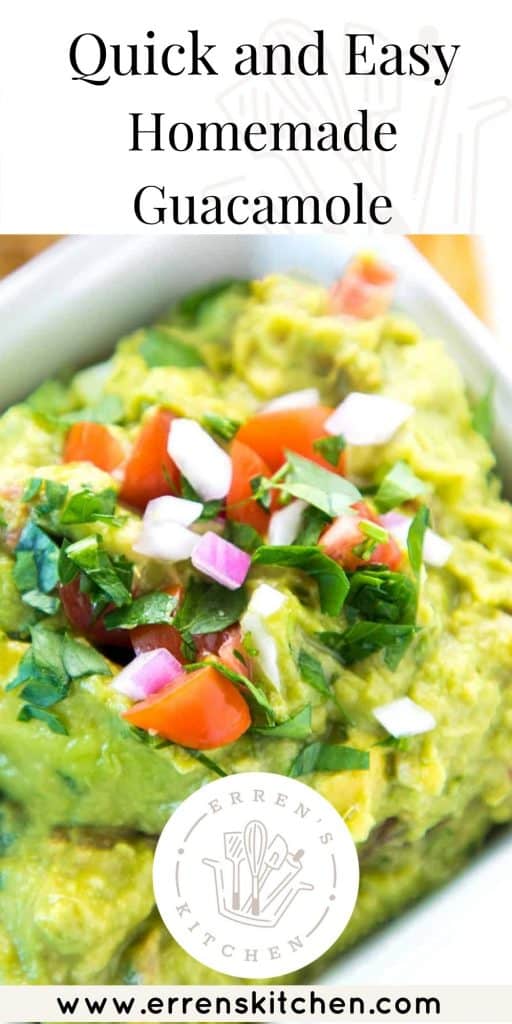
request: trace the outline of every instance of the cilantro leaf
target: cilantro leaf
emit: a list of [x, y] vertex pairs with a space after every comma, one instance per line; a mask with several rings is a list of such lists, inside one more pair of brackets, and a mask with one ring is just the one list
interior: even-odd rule
[[60, 599], [56, 596], [44, 593], [37, 589], [33, 589], [22, 593], [22, 599], [24, 603], [48, 616], [54, 615], [57, 612], [60, 605]]
[[379, 512], [386, 512], [401, 505], [405, 502], [421, 495], [427, 490], [426, 484], [416, 476], [405, 462], [399, 460], [386, 475], [383, 479], [375, 495], [374, 500]]
[[160, 327], [145, 328], [139, 351], [149, 368], [168, 366], [184, 368], [201, 367], [205, 365], [204, 360], [196, 347], [183, 339], [179, 332], [172, 328]]
[[70, 497], [60, 516], [60, 523], [64, 525], [87, 523], [97, 521], [106, 521], [111, 522], [115, 520], [116, 500], [116, 493], [111, 487], [97, 492], [86, 486]]
[[69, 571], [66, 563], [71, 562], [89, 578], [101, 592], [105, 594], [116, 606], [121, 607], [131, 602], [131, 593], [129, 587], [131, 578], [132, 568], [128, 562], [120, 557], [116, 559], [110, 557], [102, 547], [100, 538], [89, 536], [66, 546], [64, 558], [61, 563], [61, 568], [67, 579]]
[[66, 633], [62, 638], [62, 660], [66, 673], [73, 679], [98, 674], [111, 676], [112, 672], [105, 658], [90, 644], [77, 640]]
[[64, 699], [68, 691], [68, 685], [58, 682], [50, 677], [42, 677], [30, 681], [26, 684], [21, 692], [21, 697], [30, 704], [39, 707], [50, 707]]
[[350, 506], [362, 498], [357, 488], [346, 479], [295, 453], [287, 451], [286, 455], [288, 468], [286, 479], [280, 484], [280, 488], [286, 493], [302, 499], [319, 509], [330, 517], [345, 513], [350, 510]]
[[272, 726], [253, 726], [251, 731], [260, 735], [275, 739], [293, 739], [298, 740], [305, 739], [311, 734], [312, 726], [312, 710], [310, 705], [306, 705], [305, 707], [285, 721]]
[[331, 520], [329, 516], [319, 509], [312, 506], [307, 506], [303, 513], [301, 528], [295, 540], [296, 545], [312, 546], [316, 544], [325, 528], [329, 524]]
[[494, 383], [491, 379], [485, 392], [473, 408], [471, 421], [474, 430], [478, 433], [490, 444], [492, 440], [494, 421]]
[[391, 668], [395, 668], [403, 655], [416, 630], [414, 625], [364, 621], [354, 623], [343, 632], [329, 631], [317, 632], [316, 637], [319, 642], [328, 648], [341, 664], [349, 666], [371, 655], [384, 648], [386, 664]]
[[225, 538], [250, 554], [263, 544], [263, 539], [256, 529], [249, 524], [244, 523], [231, 520], [227, 520], [224, 532]]
[[197, 521], [214, 519], [221, 510], [223, 502], [215, 499], [207, 501], [204, 501], [186, 478], [180, 474], [180, 492], [182, 497], [192, 501], [196, 501], [202, 505], [202, 512]]
[[289, 771], [290, 777], [297, 777], [315, 772], [326, 771], [336, 772], [341, 771], [368, 770], [370, 763], [370, 756], [368, 752], [337, 744], [333, 745], [327, 744], [317, 740], [303, 749], [294, 760]]
[[269, 719], [273, 720], [275, 717], [275, 712], [264, 691], [247, 676], [240, 673], [235, 672], [219, 659], [191, 663], [185, 666], [186, 671], [192, 671], [198, 668], [207, 667], [213, 667], [219, 672], [236, 685], [239, 686], [251, 696], [256, 704], [264, 710]]
[[240, 422], [230, 418], [222, 416], [216, 413], [210, 412], [203, 413], [202, 422], [203, 426], [209, 431], [221, 438], [228, 441], [232, 439], [237, 432], [240, 426]]
[[321, 438], [313, 442], [313, 448], [328, 462], [337, 468], [340, 456], [346, 447], [346, 441], [342, 435], [332, 436]]
[[21, 709], [18, 715], [18, 720], [26, 722], [35, 719], [44, 723], [55, 733], [63, 735], [68, 735], [68, 730], [62, 721], [56, 716], [47, 711], [42, 708], [28, 704], [25, 704]]
[[50, 593], [56, 586], [58, 582], [58, 566], [59, 550], [57, 546], [46, 533], [30, 520], [23, 529], [15, 551], [16, 560], [13, 572], [15, 582], [20, 592], [38, 589], [44, 593]]
[[67, 486], [56, 481], [48, 480], [42, 480], [42, 495], [40, 489], [40, 495], [41, 499], [35, 507], [33, 512], [38, 516], [47, 516], [59, 511], [62, 507], [66, 499], [68, 492]]
[[107, 629], [113, 629], [118, 628], [131, 629], [139, 625], [168, 624], [171, 620], [178, 603], [176, 597], [163, 593], [152, 593], [135, 598], [130, 604], [121, 607], [117, 610], [108, 613], [104, 618], [104, 622]]
[[204, 753], [204, 751], [196, 750], [189, 748], [184, 748], [186, 752], [206, 768], [215, 774], [220, 777], [227, 777], [228, 773], [222, 769], [219, 765]]
[[422, 506], [415, 515], [409, 527], [407, 538], [407, 546], [410, 565], [417, 579], [421, 570], [423, 547], [425, 534], [428, 527], [430, 515], [427, 506]]
[[346, 574], [339, 564], [315, 547], [292, 545], [286, 546], [270, 545], [259, 548], [253, 555], [253, 565], [276, 565], [300, 569], [313, 578], [318, 585], [321, 610], [331, 615], [336, 615], [340, 612], [349, 589], [349, 583]]
[[414, 623], [415, 619], [417, 599], [417, 588], [412, 579], [404, 574], [377, 567], [368, 567], [356, 571], [351, 577], [349, 594], [344, 605], [348, 620], [359, 617], [376, 622], [407, 623]]
[[27, 481], [22, 497], [22, 501], [27, 503], [33, 500], [33, 499], [39, 492], [43, 482], [42, 478], [38, 477], [32, 477]]
[[217, 583], [208, 584], [198, 579], [192, 578], [187, 587], [183, 601], [178, 610], [174, 620], [174, 625], [178, 630], [193, 635], [201, 635], [205, 633], [223, 630], [238, 620], [245, 609], [248, 601], [246, 592], [243, 587], [233, 591], [229, 591]]
[[298, 667], [302, 680], [327, 698], [333, 698], [332, 690], [322, 665], [321, 662], [306, 650], [302, 649], [299, 653], [298, 658]]

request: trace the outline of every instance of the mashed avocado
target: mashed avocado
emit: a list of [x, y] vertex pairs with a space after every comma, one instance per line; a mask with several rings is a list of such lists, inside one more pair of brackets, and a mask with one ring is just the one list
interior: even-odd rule
[[[120, 341], [112, 358], [65, 381], [49, 381], [0, 419], [0, 980], [4, 983], [198, 983], [222, 980], [178, 948], [160, 921], [152, 901], [151, 864], [156, 840], [173, 807], [216, 774], [266, 770], [299, 776], [329, 799], [351, 828], [361, 860], [361, 889], [354, 915], [331, 957], [456, 872], [493, 824], [512, 818], [510, 755], [512, 736], [512, 508], [500, 495], [493, 454], [470, 407], [460, 373], [437, 339], [427, 338], [405, 315], [382, 308], [354, 310], [337, 292], [303, 280], [274, 276], [252, 283], [226, 282], [185, 299], [157, 324]], [[150, 731], [137, 716], [138, 701], [115, 678], [138, 652], [163, 646], [180, 662], [219, 666], [213, 673], [240, 696], [239, 738], [231, 738], [197, 744], [170, 725]], [[198, 503], [202, 515], [173, 534], [219, 537], [252, 557], [245, 582], [231, 589], [194, 567], [189, 555], [162, 557], [153, 546], [163, 535], [148, 522], [147, 501], [167, 494]], [[196, 422], [232, 463], [239, 493], [207, 498], [166, 453], [174, 419]], [[360, 444], [322, 426], [350, 393], [385, 396], [412, 408], [384, 442]], [[430, 721], [429, 727], [383, 728], [379, 711], [406, 697]], [[258, 432], [268, 404], [282, 395], [279, 429]], [[288, 518], [283, 541], [275, 517], [299, 500], [294, 535]], [[236, 444], [257, 461], [242, 480]], [[293, 420], [295, 391], [302, 413]]]

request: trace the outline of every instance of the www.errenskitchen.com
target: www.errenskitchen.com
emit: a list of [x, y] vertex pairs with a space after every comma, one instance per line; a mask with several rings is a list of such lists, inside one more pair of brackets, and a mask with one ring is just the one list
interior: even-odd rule
[[146, 1002], [135, 995], [91, 997], [57, 996], [56, 1003], [62, 1019], [84, 1020], [84, 1010], [92, 1017], [87, 1019], [119, 1020], [133, 1019], [133, 1014], [170, 1018], [177, 1021], [195, 1021], [204, 1016], [211, 1020], [224, 1020], [267, 1021], [271, 1018], [277, 1021], [305, 1019], [309, 1021], [327, 1021], [343, 1016], [364, 1020], [366, 1015], [377, 1016], [400, 1015], [418, 1019], [439, 1016], [441, 1012], [440, 999], [434, 996], [379, 996], [370, 1004], [360, 996], [336, 994], [327, 996], [312, 988], [296, 995], [288, 989], [269, 989], [265, 991], [248, 989], [245, 995], [175, 995], [164, 998], [153, 994]]

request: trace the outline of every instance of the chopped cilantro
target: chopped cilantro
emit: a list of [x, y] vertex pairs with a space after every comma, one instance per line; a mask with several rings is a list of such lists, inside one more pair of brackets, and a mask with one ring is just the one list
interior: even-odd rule
[[18, 715], [18, 720], [26, 722], [35, 719], [44, 723], [55, 733], [63, 735], [68, 735], [68, 730], [62, 721], [55, 715], [39, 707], [28, 704], [24, 704]]
[[307, 705], [294, 715], [282, 722], [275, 725], [262, 727], [258, 726], [253, 726], [252, 731], [260, 735], [275, 739], [291, 739], [298, 740], [305, 739], [310, 736], [312, 727], [312, 710], [310, 705]]
[[324, 530], [331, 520], [329, 516], [319, 509], [312, 506], [308, 506], [303, 513], [301, 528], [295, 540], [296, 545], [312, 546], [316, 544]]
[[357, 570], [351, 577], [349, 593], [344, 607], [349, 621], [360, 617], [375, 622], [386, 622], [408, 624], [414, 623], [415, 619], [417, 598], [417, 588], [413, 580], [404, 574], [378, 567], [370, 567]]
[[298, 666], [301, 677], [305, 682], [324, 696], [328, 698], [332, 698], [333, 694], [328, 680], [322, 665], [320, 661], [303, 648], [299, 653], [298, 658]]
[[415, 632], [415, 626], [411, 624], [400, 624], [381, 622], [360, 621], [355, 623], [342, 632], [334, 631], [324, 631], [316, 634], [316, 639], [330, 650], [341, 664], [349, 666], [371, 655], [380, 650], [384, 650], [386, 664], [391, 668], [396, 668], [412, 638]]
[[340, 456], [346, 447], [346, 441], [341, 434], [336, 436], [330, 436], [316, 440], [313, 444], [313, 448], [328, 462], [337, 468]]
[[198, 668], [205, 667], [213, 667], [228, 679], [236, 685], [241, 687], [267, 715], [270, 720], [274, 720], [275, 713], [264, 691], [248, 677], [234, 671], [217, 658], [215, 661], [202, 661], [189, 664], [185, 666], [186, 671], [192, 671]]
[[131, 603], [121, 607], [117, 610], [109, 613], [104, 617], [104, 622], [107, 629], [123, 628], [128, 630], [140, 625], [168, 624], [171, 620], [177, 606], [177, 598], [171, 595], [157, 592], [135, 598]]
[[407, 538], [407, 546], [410, 565], [412, 570], [418, 579], [422, 562], [423, 545], [425, 535], [429, 522], [429, 510], [426, 506], [422, 506], [415, 515], [409, 527]]
[[118, 395], [112, 394], [107, 394], [100, 398], [97, 402], [92, 405], [83, 407], [79, 410], [64, 415], [60, 420], [68, 424], [85, 421], [106, 424], [114, 424], [122, 421], [124, 414], [124, 405], [122, 400]]
[[295, 545], [283, 546], [274, 546], [270, 545], [259, 548], [253, 555], [253, 565], [276, 565], [300, 569], [315, 579], [318, 585], [321, 610], [331, 615], [336, 615], [340, 612], [349, 589], [349, 583], [346, 574], [340, 565], [316, 547]]
[[220, 777], [227, 777], [228, 773], [223, 770], [220, 766], [202, 751], [189, 748], [184, 748], [186, 752], [206, 768], [215, 774]]
[[70, 562], [86, 575], [97, 588], [118, 607], [131, 603], [130, 586], [133, 566], [121, 556], [111, 558], [103, 548], [100, 538], [89, 536], [66, 546], [64, 550], [64, 554], [59, 563], [62, 582], [69, 582], [69, 572], [68, 563]]
[[232, 439], [237, 432], [240, 426], [240, 422], [230, 418], [222, 416], [216, 413], [207, 412], [203, 414], [202, 421], [203, 426], [209, 431], [221, 438], [228, 441]]
[[182, 321], [194, 324], [198, 322], [211, 303], [226, 292], [230, 292], [243, 296], [248, 295], [250, 286], [249, 282], [241, 279], [227, 278], [210, 285], [207, 285], [188, 294], [177, 303], [173, 311]]
[[297, 777], [315, 772], [326, 771], [336, 772], [341, 771], [368, 770], [370, 763], [370, 756], [368, 752], [337, 744], [332, 745], [317, 741], [303, 748], [293, 762], [289, 771], [290, 777]]
[[221, 509], [223, 504], [222, 500], [216, 500], [204, 501], [185, 477], [181, 474], [180, 479], [180, 492], [182, 497], [188, 500], [199, 502], [202, 506], [202, 513], [197, 521], [215, 519]]
[[15, 563], [13, 572], [14, 580], [20, 592], [38, 590], [45, 594], [49, 593], [56, 587], [59, 578], [58, 569], [59, 550], [57, 546], [49, 536], [30, 520], [23, 529], [15, 551]]
[[48, 616], [54, 615], [58, 611], [60, 604], [60, 599], [56, 596], [44, 593], [37, 589], [33, 589], [27, 591], [22, 594], [22, 598], [23, 602], [38, 611]]
[[79, 524], [101, 521], [117, 524], [119, 520], [115, 518], [116, 502], [116, 493], [111, 487], [97, 492], [86, 486], [70, 497], [60, 515], [60, 523], [64, 525]]
[[256, 529], [249, 524], [228, 520], [227, 519], [224, 531], [226, 539], [251, 554], [259, 547], [263, 544], [263, 539]]
[[191, 635], [198, 635], [223, 630], [238, 620], [245, 609], [247, 604], [247, 595], [243, 587], [233, 591], [229, 591], [217, 583], [208, 584], [198, 579], [192, 578], [187, 587], [183, 601], [178, 610], [174, 620], [175, 627], [181, 631]]
[[350, 511], [350, 506], [362, 498], [357, 488], [346, 479], [301, 456], [291, 452], [286, 452], [287, 472], [285, 480], [279, 486], [284, 493], [304, 500], [322, 511], [329, 516], [336, 516]]
[[27, 482], [22, 497], [22, 502], [30, 502], [39, 493], [43, 480], [39, 477], [31, 477]]
[[153, 368], [158, 367], [171, 366], [183, 368], [201, 367], [205, 365], [202, 357], [198, 349], [183, 338], [178, 331], [172, 328], [162, 327], [152, 327], [144, 330], [139, 350], [148, 367]]
[[416, 477], [408, 465], [402, 461], [398, 461], [386, 475], [380, 484], [374, 498], [377, 509], [381, 512], [386, 512], [401, 505], [405, 502], [417, 497], [425, 492], [427, 488], [423, 481]]

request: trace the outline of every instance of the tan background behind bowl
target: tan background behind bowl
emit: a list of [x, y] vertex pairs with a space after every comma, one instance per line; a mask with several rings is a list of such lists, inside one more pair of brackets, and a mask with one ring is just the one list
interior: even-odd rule
[[[478, 240], [468, 235], [419, 235], [410, 237], [419, 250], [426, 256], [476, 314], [483, 319], [487, 319], [487, 305]], [[58, 240], [59, 236], [47, 235], [0, 235], [0, 277], [5, 276], [50, 245]]]

